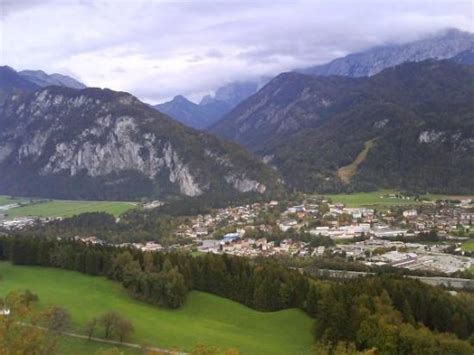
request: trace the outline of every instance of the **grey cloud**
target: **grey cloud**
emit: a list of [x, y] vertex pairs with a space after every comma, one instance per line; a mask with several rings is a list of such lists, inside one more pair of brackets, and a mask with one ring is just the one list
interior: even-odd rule
[[224, 56], [222, 52], [215, 48], [212, 48], [208, 50], [205, 55], [208, 57], [213, 58], [222, 58]]
[[1, 53], [6, 63], [18, 69], [43, 69], [49, 71], [66, 70], [75, 73], [90, 85], [111, 87], [115, 89], [129, 91], [144, 99], [156, 102], [180, 94], [195, 96], [209, 92], [230, 81], [257, 78], [308, 65], [319, 64], [348, 53], [387, 43], [410, 41], [446, 27], [453, 27], [473, 31], [474, 20], [471, 1], [431, 0], [411, 1], [405, 0], [327, 1], [188, 1], [184, 2], [132, 0], [104, 0], [96, 1], [52, 0], [48, 2], [0, 0], [2, 8], [8, 15], [1, 18], [0, 29], [8, 51]]
[[2, 0], [0, 3], [0, 18], [5, 18], [10, 15], [16, 12], [28, 9], [34, 7], [47, 4], [50, 1], [46, 0]]

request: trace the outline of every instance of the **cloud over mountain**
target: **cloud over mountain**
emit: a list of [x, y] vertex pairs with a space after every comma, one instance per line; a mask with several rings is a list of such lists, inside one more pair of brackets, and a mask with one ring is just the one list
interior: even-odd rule
[[[150, 102], [159, 102], [181, 93], [196, 101], [222, 84], [237, 80], [246, 80], [325, 62], [348, 53], [387, 43], [411, 41], [448, 27], [453, 27], [473, 32], [472, 5], [470, 1], [375, 1], [362, 3], [354, 1], [297, 1], [293, 2], [241, 1], [170, 2], [154, 1], [69, 1], [53, 0], [44, 2], [34, 1], [7, 1], [2, 2], [0, 29], [4, 50], [2, 57], [6, 64], [19, 69], [39, 68], [48, 72], [58, 72], [75, 77], [90, 86], [108, 87], [131, 92]], [[54, 30], [44, 31], [53, 24]]]

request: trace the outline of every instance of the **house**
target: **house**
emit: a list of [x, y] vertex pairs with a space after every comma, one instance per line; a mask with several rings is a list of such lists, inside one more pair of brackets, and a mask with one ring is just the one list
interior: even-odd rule
[[407, 210], [403, 211], [403, 217], [408, 218], [416, 218], [417, 216], [417, 210], [411, 209], [413, 210]]
[[0, 316], [6, 316], [10, 315], [10, 309], [8, 308], [0, 308]]
[[240, 233], [236, 232], [234, 233], [228, 233], [224, 235], [220, 242], [221, 245], [228, 244], [233, 242], [237, 240], [241, 237]]
[[285, 232], [297, 225], [297, 221], [293, 220], [288, 220], [290, 221], [285, 221], [279, 224], [279, 227], [281, 231]]
[[323, 227], [317, 227], [313, 229], [310, 230], [310, 234], [314, 235], [318, 235], [327, 236], [329, 231], [329, 227], [325, 226], [321, 226]]
[[474, 220], [474, 213], [470, 213], [466, 212], [465, 213], [461, 213], [459, 217], [459, 222], [462, 224], [469, 224], [473, 222]]
[[144, 245], [143, 245], [139, 248], [143, 251], [157, 251], [163, 249], [162, 245], [159, 244], [152, 241], [151, 241], [149, 242], [148, 242]]
[[217, 250], [219, 246], [219, 241], [217, 240], [203, 240], [201, 245], [198, 248], [199, 251], [203, 252], [207, 252], [213, 250]]

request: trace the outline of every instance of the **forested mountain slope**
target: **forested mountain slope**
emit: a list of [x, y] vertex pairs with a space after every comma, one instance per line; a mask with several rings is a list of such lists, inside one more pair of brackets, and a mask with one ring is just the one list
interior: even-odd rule
[[[287, 73], [279, 75], [257, 93], [243, 102], [210, 130], [214, 133], [242, 144], [279, 168], [289, 185], [304, 191], [336, 191], [388, 187], [415, 190], [446, 192], [470, 193], [474, 191], [474, 105], [474, 68], [447, 61], [437, 61], [431, 60], [417, 63], [406, 63], [368, 78], [330, 77], [317, 77], [295, 73]], [[349, 181], [344, 182], [338, 170], [352, 165]], [[368, 142], [372, 142], [366, 152]]]

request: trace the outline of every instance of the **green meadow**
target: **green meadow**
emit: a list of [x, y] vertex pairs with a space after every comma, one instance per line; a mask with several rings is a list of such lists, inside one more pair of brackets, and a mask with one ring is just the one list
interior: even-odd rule
[[474, 239], [470, 239], [462, 244], [461, 247], [464, 251], [474, 251]]
[[15, 198], [7, 197], [9, 196], [0, 195], [0, 206], [7, 205], [19, 202], [24, 202], [28, 201], [27, 199]]
[[115, 346], [98, 342], [85, 340], [67, 336], [60, 337], [58, 344], [58, 353], [62, 355], [90, 354], [96, 354], [109, 349], [115, 348], [119, 350], [121, 354], [126, 355], [143, 354], [139, 349], [135, 349], [123, 346]]
[[54, 200], [44, 200], [32, 201], [32, 203], [26, 199], [10, 199], [5, 196], [0, 196], [0, 205], [5, 205], [17, 202], [22, 202], [26, 204], [24, 206], [10, 209], [4, 212], [11, 218], [31, 216], [38, 217], [68, 217], [87, 212], [106, 212], [118, 216], [122, 214], [126, 211], [136, 206], [136, 204], [129, 202], [103, 201], [90, 201]]
[[[164, 348], [176, 348], [182, 350], [189, 350], [199, 343], [224, 349], [233, 348], [239, 349], [243, 354], [300, 354], [310, 350], [313, 338], [312, 333], [313, 320], [300, 310], [292, 309], [275, 312], [259, 312], [227, 299], [201, 292], [193, 291], [188, 295], [185, 305], [179, 309], [173, 310], [161, 308], [134, 300], [126, 292], [120, 284], [101, 277], [94, 277], [60, 269], [24, 266], [14, 266], [6, 262], [0, 262], [0, 296], [14, 289], [29, 289], [40, 297], [38, 307], [44, 307], [49, 304], [58, 304], [69, 310], [72, 316], [74, 332], [81, 333], [85, 323], [91, 318], [107, 311], [117, 311], [132, 321], [136, 330], [129, 342]], [[79, 353], [88, 353], [86, 345], [78, 340], [67, 340], [65, 345]], [[103, 336], [99, 332], [96, 336]]]
[[[349, 207], [374, 206], [383, 206], [410, 205], [418, 205], [424, 203], [423, 201], [415, 201], [411, 199], [392, 198], [387, 196], [397, 192], [393, 190], [379, 190], [372, 192], [365, 192], [346, 194], [327, 194], [323, 196], [329, 198], [335, 203], [342, 203]], [[474, 196], [456, 196], [433, 194], [427, 194], [419, 196], [428, 201], [435, 201], [441, 199], [456, 199], [471, 198]]]

